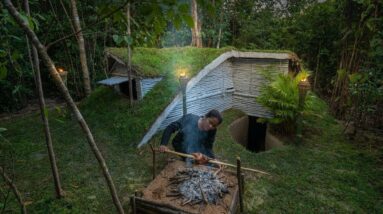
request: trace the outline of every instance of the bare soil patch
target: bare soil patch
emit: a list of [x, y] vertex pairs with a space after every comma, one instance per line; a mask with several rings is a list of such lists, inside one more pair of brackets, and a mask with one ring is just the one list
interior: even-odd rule
[[[161, 172], [148, 186], [143, 192], [143, 198], [149, 201], [153, 201], [154, 202], [172, 206], [190, 213], [229, 213], [231, 206], [233, 200], [236, 200], [237, 194], [237, 178], [235, 174], [224, 170], [217, 173], [217, 176], [227, 185], [229, 193], [225, 194], [216, 204], [207, 204], [203, 202], [194, 205], [189, 203], [184, 205], [182, 204], [186, 201], [181, 197], [169, 197], [167, 196], [171, 191], [169, 179], [175, 176], [178, 171], [182, 171], [186, 169], [186, 165], [185, 162], [177, 160], [169, 163]], [[193, 168], [204, 171], [216, 172], [218, 169], [214, 167], [205, 166], [201, 165], [193, 165]]]

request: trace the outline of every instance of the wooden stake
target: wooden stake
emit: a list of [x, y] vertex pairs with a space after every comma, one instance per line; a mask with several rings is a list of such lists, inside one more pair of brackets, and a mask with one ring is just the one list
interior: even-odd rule
[[136, 197], [134, 194], [131, 199], [132, 209], [132, 213], [135, 214], [137, 213], [136, 208], [136, 199], [135, 201]]
[[[165, 150], [165, 152], [170, 154], [177, 155], [182, 157], [195, 159], [193, 155], [182, 153], [170, 150]], [[212, 159], [211, 159], [207, 162], [219, 165], [229, 166], [230, 167], [237, 168], [237, 166], [232, 164], [227, 163]], [[259, 170], [250, 168], [242, 167], [241, 166], [241, 170], [249, 171], [254, 172], [255, 172], [263, 174], [270, 175], [269, 173]]]
[[6, 184], [10, 187], [14, 194], [16, 198], [20, 205], [21, 209], [21, 213], [26, 214], [27, 212], [25, 204], [19, 191], [14, 183], [12, 179], [9, 178], [9, 177], [4, 170], [2, 166], [0, 166], [0, 173], [4, 180]]
[[244, 212], [243, 211], [243, 194], [241, 174], [241, 162], [240, 157], [237, 157], [237, 175], [238, 187], [239, 193], [238, 191], [239, 196], [240, 208], [240, 213]]
[[153, 146], [152, 145], [151, 143], [150, 145], [152, 152], [152, 164], [153, 170], [152, 168], [153, 176], [153, 180], [155, 179], [156, 173], [156, 152]]

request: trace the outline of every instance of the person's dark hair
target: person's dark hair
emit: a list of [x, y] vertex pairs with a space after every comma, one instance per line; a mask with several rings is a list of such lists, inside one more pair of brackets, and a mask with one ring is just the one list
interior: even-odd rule
[[205, 117], [208, 118], [214, 117], [217, 118], [219, 123], [217, 124], [221, 124], [223, 119], [222, 116], [218, 110], [214, 109], [212, 110], [211, 110], [207, 113], [206, 113]]

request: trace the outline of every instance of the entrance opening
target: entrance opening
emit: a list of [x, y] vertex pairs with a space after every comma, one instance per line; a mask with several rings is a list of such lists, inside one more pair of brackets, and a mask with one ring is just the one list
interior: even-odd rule
[[248, 116], [248, 140], [246, 148], [251, 151], [254, 152], [260, 152], [265, 151], [265, 139], [266, 135], [267, 125], [266, 123], [258, 123], [257, 121], [258, 117]]
[[[124, 82], [120, 84], [119, 85], [120, 92], [125, 95], [129, 97], [129, 81], [125, 81], [127, 82]], [[137, 100], [137, 93], [136, 80], [134, 79], [132, 79], [133, 98], [135, 100]]]
[[229, 128], [231, 135], [235, 141], [243, 146], [248, 150], [252, 152], [260, 152], [276, 147], [282, 146], [283, 144], [269, 133], [267, 133], [267, 123], [258, 123], [257, 121], [258, 117], [250, 116], [245, 116], [238, 119], [231, 124]]

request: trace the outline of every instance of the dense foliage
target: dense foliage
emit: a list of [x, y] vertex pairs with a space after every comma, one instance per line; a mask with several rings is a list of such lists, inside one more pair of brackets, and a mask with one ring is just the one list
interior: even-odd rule
[[382, 71], [382, 22], [382, 1], [347, 0], [337, 1], [331, 0], [320, 3], [313, 1], [287, 1], [283, 4], [278, 1], [236, 1], [228, 12], [230, 16], [230, 31], [233, 45], [243, 48], [257, 48], [288, 49], [297, 53], [307, 68], [314, 72], [310, 79], [314, 89], [331, 103], [332, 110], [339, 118], [351, 120], [362, 126], [370, 126], [381, 127], [382, 121], [382, 90], [383, 86]]
[[[287, 49], [296, 52], [308, 69], [314, 71], [311, 80], [314, 90], [330, 101], [333, 112], [342, 119], [352, 120], [361, 125], [371, 125], [379, 127], [382, 122], [382, 81], [383, 33], [382, 2], [365, 0], [318, 1], [310, 0], [289, 1], [243, 0], [234, 1], [219, 0], [210, 2], [198, 1], [204, 47], [214, 47], [232, 45], [242, 49]], [[190, 1], [125, 1], [77, 1], [85, 38], [88, 61], [93, 87], [96, 80], [103, 77], [105, 47], [130, 45], [147, 47], [182, 46], [189, 45], [191, 41], [190, 27], [193, 23], [190, 16]], [[72, 95], [78, 99], [83, 98], [83, 92], [78, 57], [78, 47], [74, 36], [61, 39], [73, 32], [69, 1], [43, 1], [29, 0], [33, 16], [28, 20], [40, 38], [48, 48], [48, 52], [58, 65], [64, 67], [68, 72], [68, 86]], [[22, 108], [34, 95], [33, 75], [26, 50], [27, 45], [23, 34], [15, 25], [4, 8], [0, 5], [1, 9], [0, 36], [2, 46], [0, 50], [0, 88], [3, 94], [0, 99], [0, 112], [8, 112]], [[48, 97], [54, 97], [57, 93], [48, 76], [43, 71], [43, 81]], [[131, 36], [126, 36], [127, 24], [125, 7], [129, 2], [131, 9]], [[22, 1], [14, 1], [22, 11]]]
[[310, 93], [305, 97], [305, 101], [302, 107], [299, 106], [299, 91], [298, 86], [299, 82], [307, 78], [309, 74], [306, 72], [302, 72], [295, 76], [280, 74], [274, 77], [265, 72], [265, 76], [268, 80], [267, 83], [262, 86], [260, 95], [258, 96], [256, 100], [271, 112], [273, 113], [273, 118], [259, 118], [258, 122], [267, 122], [275, 125], [272, 126], [274, 132], [285, 135], [293, 135], [296, 130], [296, 126], [298, 117], [301, 112], [306, 115], [313, 114], [317, 115], [317, 111], [315, 109], [320, 101], [314, 93]]

